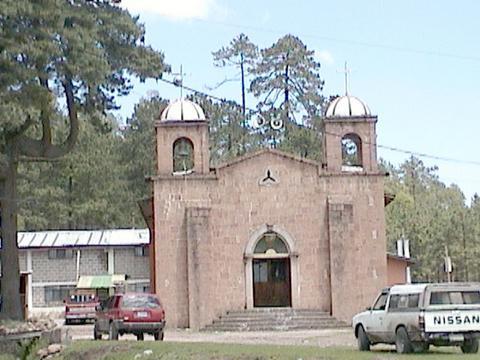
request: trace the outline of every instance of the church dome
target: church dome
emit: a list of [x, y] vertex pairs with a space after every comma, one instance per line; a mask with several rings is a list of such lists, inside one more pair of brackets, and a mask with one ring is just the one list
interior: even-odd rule
[[161, 114], [160, 119], [162, 121], [205, 121], [206, 119], [205, 115], [201, 107], [197, 104], [191, 101], [184, 99], [178, 99], [173, 101], [165, 108]]
[[371, 112], [367, 104], [361, 100], [356, 97], [348, 95], [344, 95], [333, 100], [329, 105], [326, 112], [326, 117], [366, 117], [371, 116]]

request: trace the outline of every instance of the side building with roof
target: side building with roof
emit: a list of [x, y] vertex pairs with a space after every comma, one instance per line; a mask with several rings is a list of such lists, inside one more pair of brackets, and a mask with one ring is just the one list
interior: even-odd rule
[[91, 276], [121, 274], [126, 275], [126, 291], [144, 292], [150, 290], [150, 281], [149, 248], [150, 237], [148, 229], [115, 229], [111, 230], [94, 230], [78, 231], [74, 230], [60, 231], [18, 232], [19, 261], [25, 284], [25, 301], [29, 313], [41, 311], [46, 308], [58, 307], [63, 305], [63, 300], [76, 285], [80, 277], [87, 278]]

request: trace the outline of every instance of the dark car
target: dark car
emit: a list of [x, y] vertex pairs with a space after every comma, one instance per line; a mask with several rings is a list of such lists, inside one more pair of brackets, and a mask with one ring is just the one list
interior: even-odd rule
[[144, 340], [144, 334], [150, 334], [154, 336], [155, 340], [163, 340], [164, 336], [165, 318], [165, 313], [160, 300], [156, 294], [144, 293], [126, 293], [124, 294], [115, 294], [97, 306], [96, 318], [94, 326], [94, 339], [101, 339], [102, 334], [108, 334], [110, 340], [117, 340], [119, 335], [130, 333], [136, 335], [137, 340]]

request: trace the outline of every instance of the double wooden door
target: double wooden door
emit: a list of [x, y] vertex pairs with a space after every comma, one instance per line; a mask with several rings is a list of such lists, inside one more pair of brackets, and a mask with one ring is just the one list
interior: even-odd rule
[[281, 258], [279, 259], [253, 259], [253, 283], [254, 307], [291, 307], [291, 290], [290, 267], [290, 258]]

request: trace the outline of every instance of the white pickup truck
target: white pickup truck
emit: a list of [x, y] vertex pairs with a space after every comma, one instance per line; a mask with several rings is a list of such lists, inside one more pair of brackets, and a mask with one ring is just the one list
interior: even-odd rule
[[463, 353], [476, 353], [479, 347], [480, 327], [480, 283], [438, 283], [436, 284], [417, 284], [395, 285], [382, 291], [372, 306], [365, 311], [354, 316], [352, 322], [359, 349], [363, 351], [368, 351], [371, 345], [379, 343], [395, 344], [397, 352], [403, 353], [427, 351], [430, 345], [441, 346], [460, 346]]

